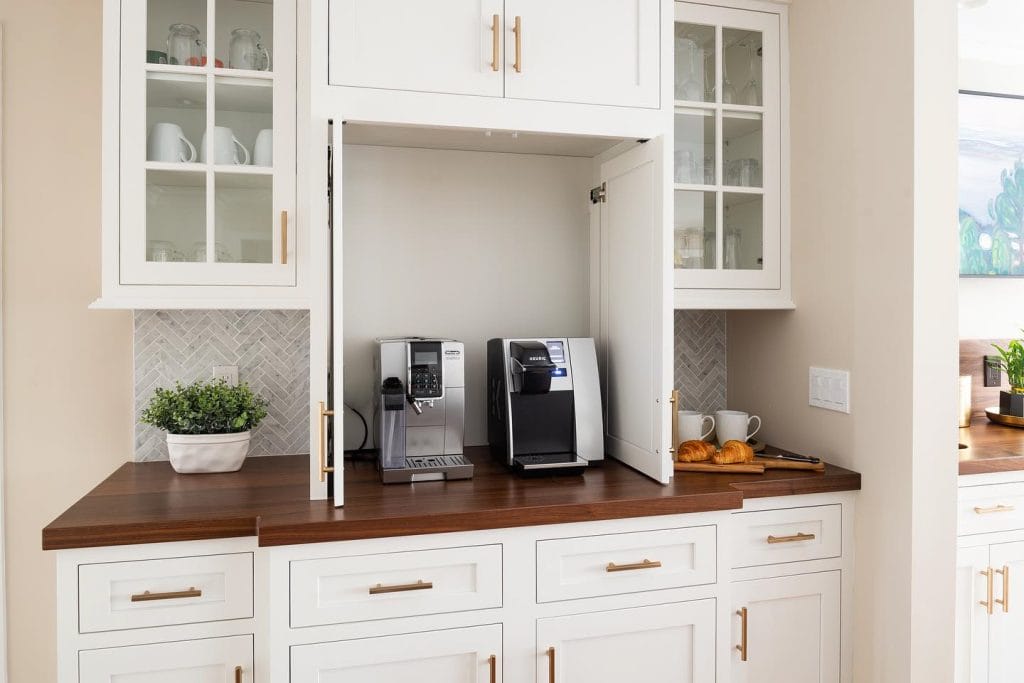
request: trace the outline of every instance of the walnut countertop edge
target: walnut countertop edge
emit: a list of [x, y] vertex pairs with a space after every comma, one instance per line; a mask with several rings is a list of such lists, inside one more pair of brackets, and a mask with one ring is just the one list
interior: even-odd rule
[[346, 463], [345, 506], [337, 509], [328, 501], [308, 501], [308, 457], [304, 455], [249, 458], [238, 473], [207, 475], [177, 475], [167, 463], [127, 463], [42, 530], [43, 550], [256, 536], [261, 546], [271, 546], [477, 530], [737, 509], [749, 498], [859, 490], [860, 474], [830, 464], [824, 473], [776, 470], [760, 475], [678, 473], [671, 485], [663, 486], [611, 459], [587, 471], [583, 477], [520, 478], [510, 474], [492, 459], [485, 448], [466, 449], [477, 468], [473, 480], [381, 486], [372, 463]]

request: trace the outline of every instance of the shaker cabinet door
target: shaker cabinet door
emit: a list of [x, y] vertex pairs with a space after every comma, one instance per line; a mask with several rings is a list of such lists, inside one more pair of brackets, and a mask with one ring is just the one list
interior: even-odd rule
[[838, 683], [840, 679], [840, 592], [841, 582], [839, 570], [819, 573], [733, 583], [732, 636], [732, 679], [734, 683]]
[[958, 550], [956, 576], [955, 683], [983, 683], [988, 681], [988, 649], [990, 620], [988, 614], [987, 595], [989, 559], [989, 546], [972, 547]]
[[505, 4], [505, 65], [506, 97], [522, 99], [652, 108], [658, 108], [660, 100], [660, 1], [653, 0], [507, 0]]
[[537, 683], [618, 683], [640, 680], [662, 683], [701, 683], [715, 679], [715, 599], [694, 601], [542, 619], [537, 622]]
[[333, 0], [330, 4], [329, 32], [329, 82], [334, 85], [502, 97], [504, 84], [501, 73], [503, 8], [502, 0], [446, 0], [442, 2], [424, 2], [420, 0]]
[[987, 680], [992, 683], [1014, 683], [1024, 680], [1024, 659], [1021, 655], [1020, 645], [1024, 640], [1024, 611], [1018, 597], [1024, 595], [1024, 542], [992, 544], [989, 548], [989, 563], [993, 572], [992, 608], [993, 614], [989, 621], [989, 675]]
[[79, 655], [80, 664], [79, 683], [216, 683], [253, 683], [253, 640], [251, 635], [218, 638], [82, 651]]

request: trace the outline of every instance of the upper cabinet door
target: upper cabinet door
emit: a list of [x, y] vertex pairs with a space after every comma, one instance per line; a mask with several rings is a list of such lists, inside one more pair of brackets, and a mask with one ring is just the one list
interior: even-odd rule
[[674, 256], [677, 289], [778, 290], [784, 286], [782, 215], [783, 182], [782, 145], [781, 16], [774, 14], [677, 2], [674, 32]]
[[421, 0], [331, 0], [329, 23], [329, 82], [334, 85], [501, 97], [504, 86], [501, 71], [502, 49], [503, 4], [501, 0], [446, 0], [442, 2], [425, 2]]
[[506, 96], [513, 98], [591, 104], [654, 108], [659, 107], [660, 71], [660, 1], [654, 0], [505, 0], [505, 68]]

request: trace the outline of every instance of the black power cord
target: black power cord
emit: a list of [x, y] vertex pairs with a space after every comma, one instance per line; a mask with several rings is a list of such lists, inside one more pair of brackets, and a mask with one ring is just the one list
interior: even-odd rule
[[368, 423], [362, 414], [351, 406], [346, 403], [345, 408], [353, 413], [360, 419], [363, 429], [363, 437], [358, 448], [344, 451], [344, 455], [351, 460], [373, 460], [376, 456], [376, 449], [367, 449], [366, 446], [369, 435]]

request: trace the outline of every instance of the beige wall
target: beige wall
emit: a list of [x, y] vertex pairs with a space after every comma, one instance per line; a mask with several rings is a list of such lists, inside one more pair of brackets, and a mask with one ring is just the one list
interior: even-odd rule
[[[956, 208], [955, 3], [930, 0], [794, 0], [791, 11], [792, 119], [793, 289], [797, 310], [783, 313], [732, 313], [729, 318], [729, 404], [760, 413], [767, 441], [818, 455], [861, 472], [863, 489], [858, 497], [854, 613], [855, 680], [870, 683], [951, 680], [955, 532], [956, 239], [951, 220]], [[807, 406], [809, 365], [851, 370], [851, 415], [829, 412]]]
[[131, 438], [131, 313], [90, 311], [85, 307], [100, 294], [100, 134], [101, 0], [0, 0], [0, 17], [5, 31], [4, 180], [5, 187], [3, 280], [5, 324], [5, 509], [10, 682], [39, 683], [56, 680], [54, 555], [41, 552], [40, 532], [43, 526], [130, 456]]

